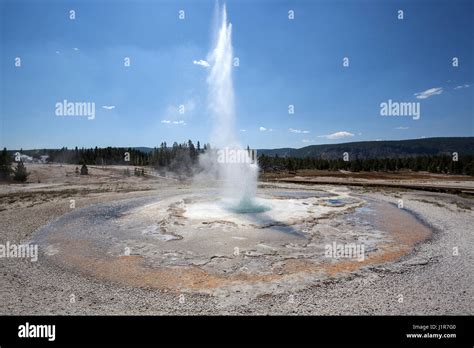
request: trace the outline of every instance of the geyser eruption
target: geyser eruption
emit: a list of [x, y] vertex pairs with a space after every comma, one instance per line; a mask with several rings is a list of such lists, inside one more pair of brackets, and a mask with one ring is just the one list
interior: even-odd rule
[[229, 203], [229, 208], [238, 212], [257, 212], [265, 209], [254, 202], [257, 187], [258, 165], [255, 158], [251, 158], [250, 153], [241, 146], [237, 139], [234, 128], [235, 118], [235, 107], [232, 75], [233, 65], [232, 30], [232, 24], [227, 22], [227, 15], [225, 4], [221, 11], [217, 11], [218, 18], [216, 36], [214, 47], [207, 58], [211, 66], [210, 72], [207, 80], [209, 89], [209, 97], [208, 106], [213, 118], [214, 127], [211, 136], [211, 143], [214, 148], [213, 154], [218, 156], [212, 159], [217, 163], [217, 174], [223, 185], [224, 196]]
[[231, 42], [232, 24], [227, 22], [226, 6], [224, 5], [220, 14], [220, 23], [218, 27], [214, 48], [210, 53], [208, 59], [211, 65], [210, 73], [207, 80], [209, 88], [209, 95], [208, 106], [214, 119], [214, 128], [211, 136], [215, 145], [221, 148], [234, 145], [237, 143], [234, 131], [235, 108], [234, 101], [234, 95], [232, 75], [232, 70], [233, 50]]

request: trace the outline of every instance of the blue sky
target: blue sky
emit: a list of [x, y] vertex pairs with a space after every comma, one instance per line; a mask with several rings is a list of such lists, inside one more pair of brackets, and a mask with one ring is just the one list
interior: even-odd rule
[[[236, 129], [242, 144], [257, 148], [300, 147], [315, 144], [370, 140], [390, 140], [445, 136], [474, 136], [474, 98], [474, 1], [381, 1], [377, 0], [311, 1], [272, 1], [228, 0], [227, 5], [228, 17], [233, 26], [234, 55], [240, 58], [240, 66], [233, 68], [237, 118]], [[162, 142], [197, 140], [207, 142], [213, 125], [207, 109], [207, 68], [192, 62], [206, 59], [212, 43], [214, 0], [184, 1], [1, 1], [0, 83], [0, 146], [11, 148], [34, 148], [110, 146], [157, 146]], [[55, 103], [64, 101], [95, 102], [96, 114], [93, 120], [82, 117], [59, 117], [55, 115]], [[384, 117], [380, 115], [380, 104], [389, 100], [400, 102], [419, 102], [421, 110], [419, 120], [408, 117]], [[288, 10], [295, 10], [295, 20], [288, 20]], [[459, 67], [452, 67], [452, 57], [459, 57]], [[398, 10], [404, 10], [404, 20], [398, 20]], [[124, 67], [124, 57], [130, 57], [130, 67]], [[343, 67], [343, 57], [349, 57], [349, 67]], [[178, 19], [180, 9], [185, 11], [185, 20]], [[15, 57], [21, 58], [21, 67], [15, 67]], [[289, 104], [294, 105], [295, 114], [288, 114]], [[69, 10], [74, 10], [77, 18], [70, 20]], [[184, 114], [179, 113], [179, 105], [185, 105]]]

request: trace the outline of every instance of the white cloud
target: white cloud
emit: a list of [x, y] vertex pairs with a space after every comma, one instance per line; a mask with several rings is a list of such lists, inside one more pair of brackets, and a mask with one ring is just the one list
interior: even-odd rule
[[404, 130], [409, 129], [409, 127], [401, 126], [397, 127], [394, 129], [400, 130]]
[[463, 84], [465, 85], [460, 85], [455, 87], [454, 89], [456, 90], [464, 88], [468, 88], [471, 86], [468, 84]]
[[71, 49], [75, 50], [73, 51], [78, 51], [80, 49], [76, 47], [75, 47]]
[[115, 106], [111, 105], [112, 106], [104, 105], [103, 104], [102, 108], [107, 110], [111, 110], [115, 108]]
[[300, 133], [307, 134], [311, 132], [306, 130], [301, 130], [297, 129], [289, 128], [289, 132], [296, 133]]
[[438, 95], [444, 92], [442, 87], [436, 87], [438, 88], [433, 88], [426, 90], [422, 92], [417, 93], [413, 94], [415, 95], [417, 99], [426, 99], [434, 95]]
[[267, 131], [267, 128], [266, 128], [262, 126], [261, 127], [260, 125], [259, 130], [263, 132]]
[[240, 129], [241, 132], [246, 132], [246, 129]]
[[308, 143], [313, 142], [313, 140], [307, 139], [302, 139], [303, 144], [304, 143]]
[[186, 122], [183, 120], [174, 121], [168, 120], [164, 119], [166, 120], [162, 120], [161, 123], [167, 124], [182, 125], [186, 125]]
[[324, 138], [333, 140], [338, 139], [344, 138], [346, 137], [350, 137], [354, 136], [354, 134], [346, 131], [340, 131], [331, 134], [319, 136]]
[[198, 65], [200, 65], [207, 68], [208, 67], [210, 67], [210, 65], [207, 61], [200, 59], [202, 60], [193, 60], [193, 64]]

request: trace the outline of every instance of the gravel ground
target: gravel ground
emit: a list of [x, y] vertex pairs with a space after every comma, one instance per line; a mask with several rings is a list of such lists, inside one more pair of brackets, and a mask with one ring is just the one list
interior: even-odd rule
[[[226, 314], [230, 315], [239, 314], [367, 315], [423, 314], [438, 315], [474, 314], [474, 269], [473, 200], [452, 195], [407, 191], [407, 192], [353, 189], [362, 194], [395, 203], [403, 198], [404, 208], [411, 211], [432, 228], [434, 232], [430, 240], [417, 246], [415, 251], [398, 262], [366, 267], [350, 274], [345, 274], [319, 282], [308, 288], [292, 293], [266, 294], [256, 297], [250, 296], [251, 290], [243, 288], [232, 295], [222, 295], [180, 294], [176, 292], [126, 287], [89, 278], [83, 275], [65, 271], [50, 264], [13, 259], [0, 259], [0, 315], [81, 314], [137, 315], [172, 314], [196, 315]], [[28, 203], [17, 207], [11, 204], [0, 212], [0, 242], [20, 243], [28, 238], [33, 231], [69, 211], [69, 195], [63, 195], [49, 201], [43, 200], [35, 203], [34, 199], [29, 198]], [[151, 190], [142, 192], [102, 193], [77, 194], [75, 207], [81, 207], [94, 203], [154, 194]], [[453, 255], [454, 248], [458, 248], [458, 255]]]

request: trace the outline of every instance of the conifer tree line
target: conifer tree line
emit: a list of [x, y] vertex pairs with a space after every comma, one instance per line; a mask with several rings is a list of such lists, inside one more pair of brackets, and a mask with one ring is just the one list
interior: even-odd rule
[[[192, 175], [198, 163], [199, 156], [212, 148], [207, 144], [202, 147], [199, 141], [195, 144], [189, 139], [186, 143], [175, 143], [170, 147], [165, 141], [150, 151], [144, 151], [138, 148], [128, 148], [118, 147], [69, 149], [65, 147], [60, 149], [20, 151], [20, 153], [29, 155], [34, 158], [38, 158], [43, 155], [49, 155], [47, 162], [82, 165], [117, 165], [148, 166], [158, 170], [163, 170], [175, 172], [181, 176]], [[353, 172], [368, 171], [394, 172], [406, 170], [415, 171], [425, 171], [433, 173], [470, 175], [474, 177], [474, 155], [459, 155], [457, 162], [449, 155], [426, 155], [410, 157], [393, 158], [361, 159], [357, 158], [347, 162], [342, 159], [328, 159], [309, 157], [304, 158], [271, 156], [262, 154], [257, 158], [262, 173], [275, 172], [295, 172], [302, 169], [325, 170], [335, 171], [344, 170]], [[14, 152], [3, 149], [0, 153], [0, 180], [8, 180], [12, 178], [19, 181], [25, 181], [28, 175], [24, 164], [19, 165], [13, 161]]]
[[[30, 156], [40, 158], [39, 154], [49, 156], [47, 161], [53, 163], [97, 165], [125, 165], [142, 166], [165, 167], [172, 166], [176, 161], [177, 163], [189, 161], [194, 163], [197, 159], [199, 154], [205, 151], [209, 146], [207, 143], [202, 149], [199, 140], [196, 145], [190, 140], [179, 144], [176, 142], [169, 148], [166, 142], [161, 143], [160, 147], [156, 147], [149, 151], [145, 151], [135, 148], [118, 147], [94, 148], [79, 148], [69, 149], [66, 147], [59, 149], [49, 149], [37, 150]], [[24, 151], [20, 150], [20, 153], [28, 155], [30, 151]]]
[[344, 170], [354, 172], [366, 171], [395, 172], [403, 170], [420, 171], [425, 171], [433, 173], [468, 175], [474, 176], [474, 156], [470, 155], [459, 156], [457, 162], [450, 156], [446, 155], [442, 156], [428, 156], [426, 155], [413, 157], [393, 158], [365, 159], [356, 159], [348, 161], [342, 159], [300, 158], [291, 157], [267, 156], [263, 154], [258, 157], [259, 166], [263, 172], [286, 171], [292, 172], [304, 169], [327, 170], [333, 171]]
[[[166, 142], [162, 142], [158, 148], [156, 147], [149, 151], [145, 151], [135, 148], [114, 147], [98, 148], [79, 148], [69, 149], [65, 147], [58, 149], [28, 150], [27, 151], [19, 150], [20, 154], [27, 155], [37, 159], [44, 155], [48, 156], [47, 162], [52, 163], [57, 163], [83, 165], [96, 165], [100, 166], [115, 165], [148, 166], [157, 169], [161, 169], [178, 173], [181, 175], [191, 175], [198, 161], [199, 155], [210, 149], [210, 144], [205, 144], [202, 148], [199, 140], [195, 145], [190, 139], [186, 142], [180, 143], [174, 142], [170, 148]], [[5, 148], [0, 154], [0, 180], [6, 180], [10, 178], [13, 171], [12, 167], [17, 166], [13, 160], [16, 151], [9, 151]]]

